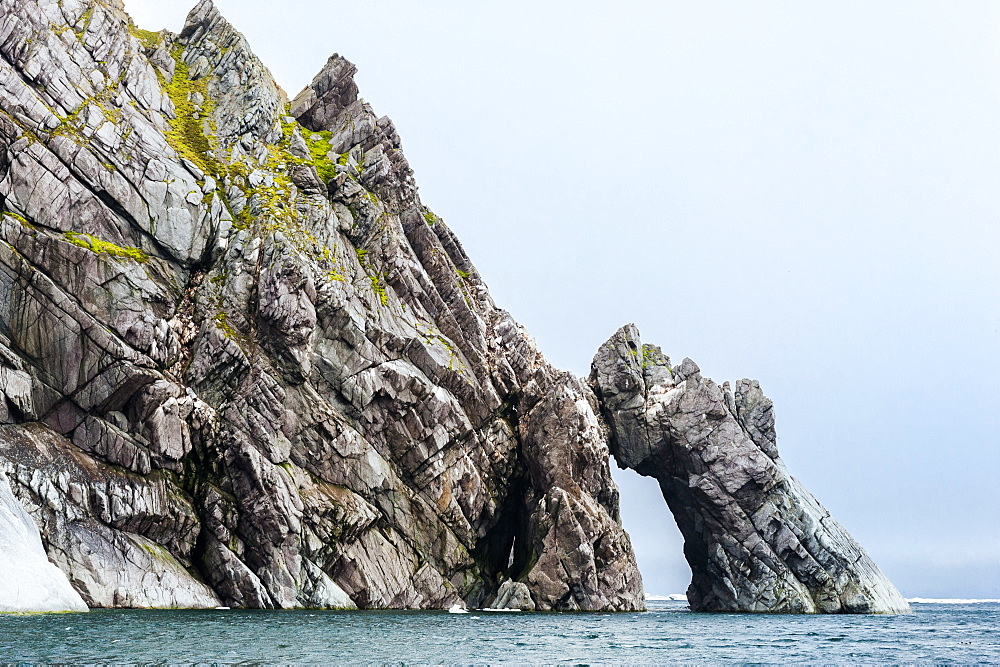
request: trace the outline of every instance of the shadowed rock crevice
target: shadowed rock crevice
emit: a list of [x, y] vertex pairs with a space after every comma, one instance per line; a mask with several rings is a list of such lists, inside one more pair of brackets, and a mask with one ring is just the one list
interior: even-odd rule
[[684, 553], [693, 573], [687, 596], [693, 611], [814, 612], [829, 613], [891, 613], [908, 611], [907, 603], [860, 546], [788, 472], [777, 451], [773, 407], [755, 380], [739, 380], [734, 388], [703, 377], [697, 365], [688, 358], [675, 367], [657, 346], [643, 345], [634, 324], [622, 328], [597, 351], [589, 380], [600, 398], [602, 413], [611, 430], [611, 450], [619, 465], [657, 479], [668, 506], [684, 537]]

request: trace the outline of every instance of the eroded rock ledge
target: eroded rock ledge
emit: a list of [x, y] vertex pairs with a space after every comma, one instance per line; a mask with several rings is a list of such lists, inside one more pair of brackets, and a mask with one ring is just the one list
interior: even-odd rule
[[665, 499], [683, 535], [685, 556], [693, 573], [687, 596], [693, 611], [727, 611], [831, 613], [893, 613], [907, 611], [909, 605], [861, 547], [800, 483], [789, 474], [777, 451], [772, 404], [754, 380], [739, 380], [734, 387], [703, 378], [696, 363], [687, 358], [675, 367], [657, 346], [642, 343], [635, 325], [624, 326], [600, 348], [593, 362], [591, 382], [600, 399], [602, 412], [611, 429], [611, 450], [619, 465], [657, 479]]

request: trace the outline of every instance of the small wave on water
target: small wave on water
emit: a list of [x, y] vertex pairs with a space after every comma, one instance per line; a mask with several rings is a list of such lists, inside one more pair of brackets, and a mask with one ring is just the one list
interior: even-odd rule
[[451, 614], [441, 611], [253, 611], [234, 609], [225, 613], [194, 611], [95, 610], [66, 625], [65, 617], [0, 617], [0, 662], [49, 663], [402, 663], [527, 663], [791, 663], [1000, 663], [1000, 606], [994, 604], [914, 603], [914, 613], [893, 616], [855, 615], [698, 614], [687, 611], [686, 601], [648, 601], [649, 611], [638, 613], [489, 613], [478, 609], [469, 614]]
[[913, 604], [995, 604], [1000, 603], [1000, 599], [949, 599], [923, 598], [915, 597], [906, 599], [908, 603]]

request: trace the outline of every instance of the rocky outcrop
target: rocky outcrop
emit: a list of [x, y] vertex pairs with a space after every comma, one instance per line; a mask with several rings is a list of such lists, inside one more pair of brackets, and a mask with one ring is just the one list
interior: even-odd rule
[[526, 611], [534, 610], [534, 605], [527, 585], [521, 582], [515, 582], [508, 580], [501, 585], [496, 599], [493, 603], [492, 608], [501, 609], [516, 609]]
[[855, 540], [787, 470], [777, 451], [772, 402], [765, 397], [756, 381], [740, 380], [733, 387], [702, 377], [698, 366], [688, 358], [675, 367], [657, 346], [642, 344], [638, 331], [632, 324], [619, 330], [595, 355], [591, 379], [611, 431], [611, 449], [619, 465], [656, 479], [685, 539], [684, 552], [693, 574], [687, 596], [693, 611], [817, 612], [826, 613], [893, 613], [909, 610], [904, 599]]
[[453, 232], [422, 202], [393, 123], [358, 97], [354, 65], [335, 54], [305, 90], [289, 101], [244, 39], [207, 0], [199, 1], [179, 34], [136, 29], [118, 0], [0, 1], [0, 470], [10, 482], [0, 490], [5, 507], [24, 508], [38, 527], [42, 547], [86, 603], [94, 607], [447, 608], [454, 604], [540, 610], [641, 610], [642, 585], [610, 475], [606, 418], [618, 463], [657, 478], [685, 536], [694, 609], [776, 611], [897, 611], [907, 606], [863, 551], [785, 469], [776, 451], [772, 407], [754, 382], [716, 386], [688, 359], [676, 369], [632, 329], [621, 330], [598, 354], [591, 386], [549, 365], [525, 331], [496, 305]]
[[8, 481], [4, 473], [0, 470], [0, 542], [3, 546], [0, 555], [0, 613], [87, 611], [86, 605], [67, 580], [66, 575], [48, 560], [42, 546], [37, 525], [13, 495]]
[[591, 388], [548, 364], [523, 329], [495, 304], [452, 231], [422, 203], [393, 124], [358, 97], [353, 65], [336, 55], [291, 104], [243, 38], [207, 0], [198, 2], [180, 34], [143, 32], [132, 25], [118, 0], [0, 1], [0, 462], [15, 495], [38, 524], [45, 550], [91, 607], [302, 607], [423, 608], [500, 603], [535, 609], [642, 609], [642, 586], [608, 469], [609, 453]]

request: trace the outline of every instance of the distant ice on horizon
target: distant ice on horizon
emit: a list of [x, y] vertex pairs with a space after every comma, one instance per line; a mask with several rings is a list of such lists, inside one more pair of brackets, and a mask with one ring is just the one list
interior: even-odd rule
[[991, 603], [1000, 603], [1000, 599], [933, 599], [916, 597], [914, 598], [907, 598], [907, 602], [913, 604], [968, 604]]
[[[966, 599], [962, 598], [954, 599], [913, 597], [905, 600], [911, 604], [979, 604], [1000, 603], [1000, 599]], [[677, 594], [661, 595], [645, 594], [645, 601], [687, 601], [686, 594]]]
[[663, 595], [657, 595], [645, 594], [645, 601], [687, 601], [687, 597], [686, 594], [670, 594], [665, 596]]

